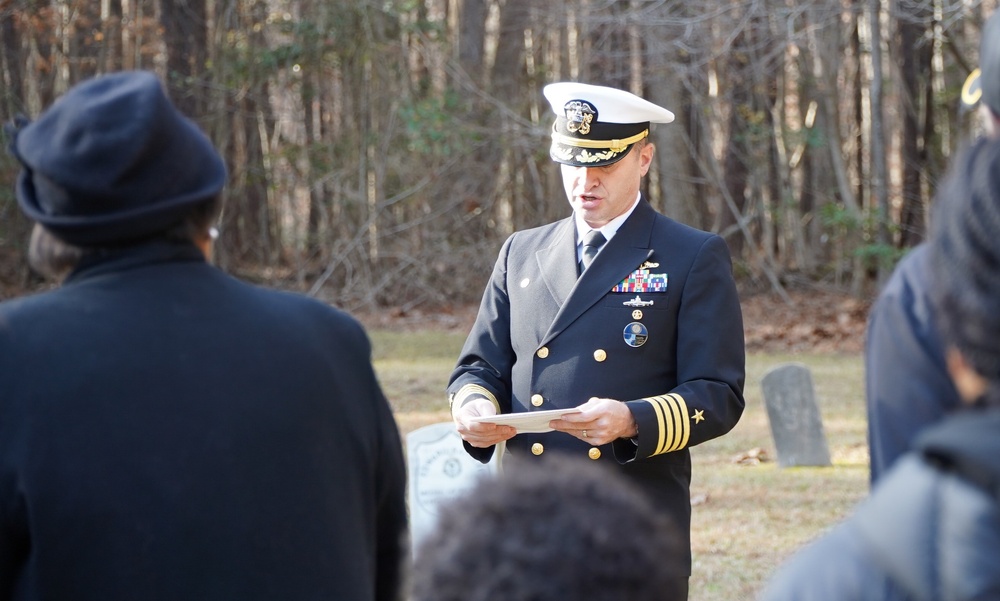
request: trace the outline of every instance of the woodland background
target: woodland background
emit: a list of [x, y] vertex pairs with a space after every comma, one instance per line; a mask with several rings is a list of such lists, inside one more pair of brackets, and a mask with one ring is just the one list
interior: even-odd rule
[[[924, 237], [936, 186], [955, 150], [977, 132], [973, 114], [959, 111], [960, 86], [977, 63], [980, 24], [998, 5], [989, 0], [0, 0], [0, 120], [36, 115], [71, 85], [95, 74], [125, 69], [152, 69], [161, 75], [177, 105], [202, 126], [226, 157], [230, 175], [215, 262], [238, 276], [309, 293], [349, 309], [391, 307], [399, 313], [477, 303], [503, 239], [513, 231], [558, 219], [569, 213], [557, 171], [547, 153], [552, 114], [540, 91], [546, 82], [574, 80], [627, 88], [674, 111], [677, 121], [652, 131], [658, 150], [645, 191], [656, 208], [681, 221], [722, 234], [729, 243], [742, 290], [770, 290], [787, 299], [786, 289], [805, 283], [859, 299], [872, 295], [901, 254]], [[12, 189], [18, 166], [6, 155], [0, 157], [0, 299], [43, 285], [22, 261], [30, 224], [18, 211]]]

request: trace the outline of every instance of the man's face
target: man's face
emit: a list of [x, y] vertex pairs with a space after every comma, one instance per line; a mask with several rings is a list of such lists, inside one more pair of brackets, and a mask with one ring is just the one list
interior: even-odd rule
[[599, 228], [627, 211], [637, 198], [641, 179], [648, 171], [654, 152], [654, 145], [648, 143], [635, 145], [625, 157], [613, 164], [601, 167], [578, 167], [567, 165], [561, 165], [561, 171], [565, 192], [573, 210], [583, 218], [585, 222], [593, 228]]

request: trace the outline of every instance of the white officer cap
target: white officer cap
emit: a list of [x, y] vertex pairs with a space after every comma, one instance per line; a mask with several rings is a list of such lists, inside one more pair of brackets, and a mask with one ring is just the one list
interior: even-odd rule
[[615, 163], [626, 155], [634, 143], [648, 136], [650, 123], [668, 123], [674, 121], [674, 114], [668, 110], [623, 90], [574, 82], [559, 82], [545, 86], [543, 92], [557, 117], [553, 126], [550, 156], [556, 162], [576, 166], [600, 166]]

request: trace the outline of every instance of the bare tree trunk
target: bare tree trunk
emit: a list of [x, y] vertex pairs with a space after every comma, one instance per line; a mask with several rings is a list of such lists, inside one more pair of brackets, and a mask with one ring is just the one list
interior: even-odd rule
[[[889, 212], [889, 205], [887, 183], [887, 160], [885, 148], [885, 133], [883, 123], [883, 88], [881, 13], [880, 0], [868, 0], [868, 21], [870, 36], [871, 55], [870, 59], [872, 76], [869, 91], [871, 114], [871, 174], [873, 195], [876, 200], [876, 212], [878, 225], [877, 236], [879, 244], [887, 247], [889, 243], [888, 216]], [[877, 270], [877, 280], [880, 287], [889, 275], [889, 266], [880, 264]]]
[[923, 142], [927, 132], [922, 131], [921, 113], [930, 109], [924, 105], [926, 91], [929, 87], [930, 61], [932, 54], [926, 27], [932, 13], [924, 1], [900, 0], [895, 5], [897, 12], [897, 45], [896, 54], [900, 56], [900, 66], [902, 89], [899, 96], [902, 119], [901, 147], [902, 191], [903, 203], [899, 220], [900, 230], [900, 246], [905, 248], [916, 244], [924, 238], [926, 221], [924, 196], [922, 191], [923, 169], [927, 158]]
[[[529, 25], [529, 12], [532, 3], [528, 0], [507, 0], [501, 10], [496, 58], [492, 71], [490, 94], [501, 104], [518, 113], [526, 94], [524, 83], [525, 31]], [[512, 187], [500, 185], [509, 174], [511, 156], [506, 150], [515, 142], [511, 136], [513, 130], [505, 127], [500, 129], [501, 136], [493, 148], [487, 147], [492, 155], [489, 163], [500, 177], [492, 180], [497, 186], [497, 216], [502, 231], [511, 231], [524, 227], [520, 216], [525, 212], [520, 205], [526, 200], [513, 192]], [[505, 124], [505, 119], [495, 109], [488, 118], [490, 123]]]
[[[733, 54], [738, 53], [746, 57], [738, 78], [743, 81], [744, 92], [736, 93], [730, 118], [732, 123], [733, 113], [739, 113], [740, 121], [735, 130], [738, 134], [737, 152], [725, 160], [738, 172], [744, 169], [742, 184], [735, 177], [727, 182], [731, 197], [736, 203], [736, 211], [723, 211], [731, 217], [727, 229], [722, 230], [735, 257], [744, 256], [744, 244], [755, 245], [755, 240], [739, 235], [738, 229], [760, 230], [750, 218], [762, 200], [762, 189], [774, 191], [780, 189], [777, 171], [770, 168], [774, 148], [772, 119], [776, 95], [778, 70], [766, 68], [771, 56], [776, 55], [772, 33], [769, 29], [768, 12], [752, 6], [746, 17], [746, 26], [742, 40], [738, 36], [734, 42]], [[745, 224], [746, 228], [732, 228], [737, 223]], [[741, 165], [733, 164], [736, 159]]]
[[66, 7], [66, 32], [63, 42], [63, 51], [66, 56], [66, 65], [67, 82], [71, 85], [77, 82], [95, 75], [100, 71], [101, 48], [91, 42], [95, 29], [99, 28], [102, 16], [100, 3], [86, 2]]
[[98, 69], [104, 72], [111, 72], [121, 70], [123, 63], [122, 19], [123, 15], [122, 4], [120, 0], [101, 0], [101, 39], [103, 43], [99, 45], [98, 63]]
[[23, 63], [22, 40], [18, 26], [18, 14], [11, 10], [0, 10], [0, 47], [2, 51], [0, 55], [0, 81], [3, 85], [0, 93], [2, 95], [0, 107], [3, 111], [0, 116], [4, 121], [17, 114], [26, 112], [23, 83]]
[[[731, 230], [737, 225], [745, 210], [746, 194], [749, 176], [748, 160], [750, 155], [749, 140], [750, 133], [747, 121], [747, 116], [754, 114], [751, 67], [749, 56], [752, 34], [744, 30], [735, 35], [727, 65], [730, 108], [723, 161], [723, 185], [733, 204], [730, 210], [721, 209], [717, 216], [717, 231], [726, 232]], [[734, 236], [728, 240], [733, 255], [739, 255], [743, 248], [743, 240], [741, 236]]]
[[[240, 74], [241, 87], [238, 91], [223, 91], [216, 103], [222, 113], [213, 120], [214, 137], [226, 160], [229, 177], [220, 252], [220, 258], [233, 265], [267, 265], [276, 261], [276, 217], [268, 195], [269, 173], [265, 165], [265, 145], [261, 131], [270, 129], [267, 74], [251, 68]], [[266, 6], [260, 2], [247, 5], [240, 3], [233, 5], [217, 3], [214, 21], [218, 29], [217, 38], [223, 40], [245, 35], [244, 47], [224, 47], [214, 59], [216, 76], [225, 82], [239, 65], [254, 64], [246, 58], [257, 55], [265, 45], [261, 32], [254, 30], [253, 24], [265, 21]], [[190, 105], [193, 101], [208, 107], [208, 98], [200, 92], [184, 95]], [[215, 89], [206, 85], [204, 89]]]
[[655, 167], [649, 179], [656, 182], [656, 190], [650, 199], [658, 209], [678, 221], [694, 226], [701, 226], [696, 207], [704, 203], [704, 196], [699, 192], [692, 173], [695, 163], [690, 159], [698, 150], [699, 135], [695, 131], [699, 123], [697, 112], [692, 104], [691, 94], [683, 94], [684, 61], [675, 42], [682, 34], [681, 27], [661, 26], [649, 33], [644, 63], [648, 65], [645, 78], [646, 97], [652, 102], [671, 110], [675, 115], [675, 121], [670, 124], [654, 126], [650, 136], [656, 145]]
[[242, 258], [263, 264], [274, 264], [279, 258], [277, 250], [277, 217], [268, 195], [267, 174], [264, 164], [264, 147], [261, 137], [261, 121], [267, 119], [261, 114], [266, 111], [265, 104], [261, 104], [259, 94], [266, 93], [266, 84], [258, 81], [252, 92], [243, 96], [238, 103], [237, 118], [234, 127], [242, 127], [240, 142], [243, 148], [243, 162], [236, 174], [241, 180], [238, 188], [238, 199], [247, 218], [244, 224], [243, 238], [249, 243]]
[[488, 8], [486, 0], [461, 0], [458, 39], [458, 62], [465, 75], [482, 87], [485, 83], [482, 79], [484, 72], [484, 54]]
[[160, 0], [160, 20], [167, 57], [167, 87], [174, 102], [183, 113], [195, 119], [201, 118], [207, 105], [205, 98], [206, 83], [203, 79], [207, 56], [207, 42], [208, 38], [206, 0]]
[[854, 133], [854, 148], [853, 161], [854, 165], [855, 193], [859, 203], [863, 207], [870, 208], [870, 202], [865, 152], [867, 136], [865, 134], [864, 80], [862, 59], [861, 30], [864, 19], [863, 13], [862, 0], [854, 0], [857, 7], [852, 13], [852, 19], [850, 39], [851, 54], [853, 59], [852, 114], [852, 125]]
[[592, 16], [592, 31], [588, 37], [592, 44], [588, 62], [588, 70], [591, 74], [588, 82], [628, 90], [630, 86], [631, 67], [627, 50], [629, 46], [628, 33], [624, 17], [630, 3], [620, 1], [607, 4], [606, 14]]
[[327, 213], [325, 206], [326, 197], [322, 165], [327, 153], [322, 149], [324, 138], [322, 95], [324, 71], [324, 35], [329, 19], [327, 6], [308, 0], [302, 0], [300, 7], [302, 14], [310, 16], [315, 22], [315, 31], [299, 38], [299, 44], [302, 49], [300, 68], [299, 98], [304, 116], [303, 121], [306, 178], [308, 183], [308, 201], [304, 242], [302, 246], [306, 262], [321, 258], [326, 247], [320, 240], [323, 216]]
[[144, 17], [142, 1], [121, 0], [123, 25], [122, 30], [122, 68], [131, 70], [141, 67], [141, 49], [144, 41], [141, 35], [141, 29], [135, 26], [140, 23]]

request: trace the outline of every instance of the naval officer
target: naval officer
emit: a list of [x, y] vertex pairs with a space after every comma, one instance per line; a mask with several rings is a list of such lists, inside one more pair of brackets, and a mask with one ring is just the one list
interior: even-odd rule
[[[634, 95], [608, 87], [566, 82], [547, 85], [543, 91], [556, 116], [551, 136], [550, 157], [559, 164], [571, 215], [557, 222], [512, 234], [502, 246], [475, 321], [447, 386], [453, 418], [471, 456], [487, 462], [501, 442], [512, 456], [531, 458], [557, 452], [615, 465], [675, 519], [685, 539], [677, 558], [664, 558], [683, 568], [670, 599], [686, 599], [690, 569], [690, 447], [727, 433], [738, 422], [744, 407], [745, 352], [742, 317], [727, 245], [721, 237], [681, 224], [657, 212], [639, 190], [656, 150], [648, 138], [651, 124], [672, 122], [673, 113]], [[581, 410], [550, 422], [553, 432], [519, 434], [513, 426], [479, 421], [483, 416], [571, 408]]]

